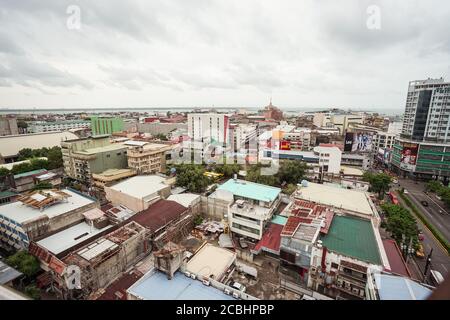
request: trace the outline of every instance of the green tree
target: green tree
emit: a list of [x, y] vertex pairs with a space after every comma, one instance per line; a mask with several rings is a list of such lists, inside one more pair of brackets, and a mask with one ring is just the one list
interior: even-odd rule
[[305, 174], [307, 170], [307, 163], [299, 160], [285, 160], [281, 161], [278, 173], [277, 174], [278, 179], [281, 184], [297, 184], [301, 182], [301, 180], [305, 178]]
[[18, 269], [21, 272], [27, 276], [30, 277], [36, 274], [40, 269], [40, 265], [38, 259], [27, 252], [28, 251], [21, 250], [10, 256], [6, 259], [6, 263], [14, 268]]
[[31, 170], [46, 169], [48, 169], [49, 165], [49, 164], [48, 160], [38, 158], [34, 158], [30, 160], [30, 166]]
[[33, 190], [39, 190], [48, 189], [52, 189], [53, 187], [54, 186], [50, 183], [46, 182], [41, 182], [37, 184], [33, 187]]
[[247, 173], [245, 179], [248, 181], [250, 181], [262, 184], [273, 186], [279, 185], [279, 181], [277, 176], [271, 175], [263, 175], [261, 174], [261, 170], [263, 166], [261, 164], [257, 164], [252, 166], [247, 170]]
[[238, 173], [240, 169], [240, 166], [237, 164], [218, 164], [213, 167], [214, 172], [224, 174], [225, 177], [232, 177], [233, 175]]
[[363, 181], [369, 182], [370, 184], [370, 190], [373, 192], [378, 193], [379, 199], [383, 199], [384, 195], [385, 192], [389, 190], [390, 182], [391, 184], [392, 179], [388, 174], [382, 173], [374, 174], [369, 172], [365, 172], [363, 176]]
[[26, 162], [24, 163], [20, 163], [16, 165], [13, 166], [11, 170], [11, 173], [15, 174], [14, 175], [30, 171], [32, 171], [32, 168], [30, 163]]
[[290, 195], [296, 191], [297, 189], [297, 185], [291, 184], [289, 184], [283, 188], [283, 192], [286, 194]]
[[18, 156], [18, 160], [21, 161], [29, 159], [33, 157], [33, 150], [29, 148], [25, 148], [20, 150], [19, 149]]
[[41, 297], [40, 290], [33, 284], [26, 286], [24, 290], [25, 294], [32, 298], [34, 300], [40, 300]]
[[204, 175], [205, 170], [202, 166], [198, 165], [190, 164], [183, 164], [175, 166], [176, 170], [176, 185], [186, 188], [191, 192], [201, 193], [205, 191], [208, 186], [211, 182], [209, 178]]
[[2, 177], [7, 176], [10, 172], [11, 171], [3, 167], [1, 167], [0, 170], [0, 177]]
[[63, 161], [61, 148], [57, 146], [54, 147], [48, 150], [47, 155], [46, 155], [48, 159], [48, 165], [49, 165], [48, 169], [51, 170], [63, 167]]
[[167, 136], [161, 133], [157, 133], [159, 134], [155, 134], [153, 137], [156, 139], [163, 140], [161, 141], [166, 141], [168, 140]]
[[414, 246], [417, 247], [418, 243], [418, 231], [417, 222], [408, 210], [398, 205], [388, 204], [383, 204], [382, 208], [386, 215], [387, 220], [386, 225], [386, 230], [390, 232], [392, 236], [400, 245], [403, 240], [404, 236], [407, 243], [412, 237]]

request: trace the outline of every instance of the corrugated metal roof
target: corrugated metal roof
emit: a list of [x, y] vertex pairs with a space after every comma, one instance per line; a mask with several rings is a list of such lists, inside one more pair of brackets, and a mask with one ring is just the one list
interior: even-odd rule
[[281, 192], [280, 188], [273, 187], [265, 185], [237, 179], [238, 180], [230, 179], [228, 181], [218, 187], [218, 190], [226, 190], [232, 193], [233, 195], [242, 197], [261, 201], [270, 202], [276, 199]]
[[0, 285], [6, 284], [7, 283], [21, 276], [23, 274], [22, 273], [13, 268], [6, 264], [1, 261], [0, 262]]

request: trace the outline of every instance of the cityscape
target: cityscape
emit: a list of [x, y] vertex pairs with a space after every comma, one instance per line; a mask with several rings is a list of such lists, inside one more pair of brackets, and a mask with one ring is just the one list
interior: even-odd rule
[[[373, 78], [348, 79], [356, 69], [365, 70], [372, 68], [360, 61], [352, 67], [328, 59], [328, 52], [318, 56], [314, 45], [308, 50], [287, 36], [274, 37], [276, 31], [295, 24], [288, 13], [283, 26], [269, 28], [285, 10], [268, 3], [244, 4], [233, 18], [239, 27], [252, 9], [264, 18], [274, 11], [265, 28], [256, 17], [248, 32], [232, 35], [237, 30], [222, 19], [232, 8], [222, 0], [203, 6], [200, 14], [187, 4], [135, 3], [124, 5], [113, 2], [107, 11], [102, 1], [72, 3], [48, 1], [40, 9], [31, 1], [20, 5], [0, 0], [3, 29], [12, 30], [18, 18], [23, 26], [9, 34], [0, 32], [0, 300], [208, 300], [264, 302], [257, 305], [259, 314], [270, 314], [274, 307], [266, 301], [286, 300], [374, 300], [450, 300], [450, 75], [448, 34], [443, 33], [447, 47], [431, 46], [440, 52], [432, 63], [418, 53], [421, 67], [406, 69], [412, 58], [404, 56], [405, 65], [390, 64], [388, 73], [372, 72]], [[392, 27], [391, 5], [382, 0], [367, 4], [344, 5], [345, 12], [360, 13], [364, 21], [360, 33], [383, 32], [370, 40], [357, 40], [377, 48], [371, 41], [384, 41]], [[267, 47], [286, 45], [292, 52], [279, 53], [284, 66], [292, 63], [292, 72], [305, 65], [294, 61], [301, 56], [310, 62], [303, 75], [277, 68], [273, 48], [249, 61], [246, 57], [260, 50], [267, 39]], [[194, 26], [163, 25], [159, 12], [175, 24], [183, 9], [192, 14]], [[44, 32], [28, 45], [23, 43], [39, 15]], [[68, 46], [66, 50], [51, 43], [51, 36], [65, 45], [74, 40], [86, 46], [85, 51]], [[298, 1], [308, 13], [304, 17], [317, 14], [315, 2]], [[340, 83], [333, 83], [336, 69], [351, 68]], [[106, 24], [123, 10], [123, 18], [114, 31]], [[325, 38], [322, 22], [308, 37]], [[233, 54], [243, 59], [234, 65], [221, 66]], [[343, 44], [341, 30], [327, 30], [336, 36], [336, 47]], [[206, 309], [180, 310], [180, 314], [217, 312]], [[450, 13], [450, 7], [445, 3], [438, 18]], [[181, 50], [178, 55], [164, 51], [176, 45]], [[237, 49], [228, 56], [219, 51], [230, 47]], [[335, 6], [324, 4], [323, 18]], [[359, 50], [349, 45], [349, 60]], [[230, 30], [217, 31], [217, 20]], [[418, 15], [418, 8], [407, 7], [406, 11]], [[98, 59], [95, 68], [85, 58]], [[63, 25], [59, 31], [51, 29], [52, 24]], [[105, 59], [94, 55], [94, 47]], [[208, 13], [218, 19], [212, 24]], [[216, 58], [207, 56], [217, 49]], [[115, 48], [107, 46], [108, 36]], [[434, 17], [425, 10], [424, 17]], [[103, 80], [101, 72], [111, 77]]]

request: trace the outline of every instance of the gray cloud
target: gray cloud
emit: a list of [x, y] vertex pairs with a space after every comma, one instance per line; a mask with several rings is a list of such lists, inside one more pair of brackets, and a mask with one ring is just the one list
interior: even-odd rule
[[[53, 106], [105, 106], [117, 103], [135, 105], [155, 104], [160, 106], [187, 105], [260, 106], [272, 94], [277, 96], [277, 105], [289, 107], [338, 105], [363, 108], [367, 106], [401, 109], [404, 105], [406, 87], [409, 80], [431, 77], [450, 76], [450, 39], [447, 34], [450, 27], [450, 3], [445, 0], [413, 0], [400, 2], [385, 0], [283, 0], [279, 1], [163, 0], [131, 0], [126, 2], [117, 0], [28, 0], [16, 1], [0, 0], [0, 95], [2, 103], [9, 106], [34, 105]], [[81, 30], [70, 30], [66, 28], [67, 10], [68, 5], [78, 5], [81, 10]], [[369, 30], [366, 26], [368, 5], [378, 5], [381, 10], [381, 30]]]

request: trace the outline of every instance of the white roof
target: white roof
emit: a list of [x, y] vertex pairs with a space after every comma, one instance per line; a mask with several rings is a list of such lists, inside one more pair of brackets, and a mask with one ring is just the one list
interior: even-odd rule
[[20, 150], [24, 148], [37, 149], [45, 147], [50, 148], [56, 146], [60, 146], [61, 142], [62, 141], [74, 139], [78, 139], [78, 137], [73, 133], [67, 131], [63, 132], [51, 132], [32, 134], [27, 134], [8, 136], [4, 136], [0, 137], [0, 154], [4, 157], [9, 157], [17, 155]]
[[175, 201], [176, 202], [187, 208], [188, 207], [195, 202], [200, 198], [200, 195], [191, 193], [179, 193], [181, 194], [176, 194], [169, 196], [167, 200]]
[[[23, 163], [30, 163], [30, 160], [22, 160], [24, 161], [19, 161], [11, 163], [1, 164], [0, 163], [0, 168], [5, 168], [9, 170], [11, 170], [15, 164], [16, 165]], [[45, 157], [40, 157], [37, 159], [47, 160], [47, 158]]]
[[236, 258], [236, 254], [232, 251], [209, 244], [207, 244], [199, 250], [189, 261], [186, 266], [187, 271], [197, 274], [197, 275], [209, 277], [209, 276], [213, 275], [213, 278], [217, 280], [232, 264]]
[[155, 175], [143, 175], [139, 176], [135, 176], [118, 183], [110, 187], [110, 189], [130, 195], [136, 198], [141, 199], [158, 192], [163, 189], [168, 187], [168, 185], [164, 183], [166, 180], [166, 178]]
[[105, 251], [114, 249], [119, 246], [115, 243], [105, 238], [103, 238], [77, 252], [80, 256], [87, 260], [90, 260], [96, 257]]
[[133, 140], [129, 140], [124, 143], [125, 145], [134, 146], [143, 146], [147, 144], [149, 142], [143, 141], [137, 141]]
[[369, 215], [374, 215], [366, 192], [348, 189], [322, 184], [308, 182], [308, 187], [300, 187], [300, 198], [322, 204], [333, 206], [339, 208]]
[[0, 207], [0, 215], [1, 215], [19, 223], [23, 223], [29, 220], [36, 219], [43, 216], [47, 216], [51, 218], [65, 213], [94, 203], [94, 201], [90, 199], [67, 189], [61, 190], [69, 195], [67, 202], [63, 202], [57, 203], [45, 208], [43, 211], [26, 205], [19, 201], [4, 205]]
[[52, 235], [37, 242], [37, 244], [51, 252], [56, 255], [66, 250], [71, 248], [77, 244], [88, 239], [104, 230], [105, 230], [113, 226], [109, 225], [102, 229], [98, 229], [94, 227], [91, 227], [87, 222], [83, 222], [69, 228]]

